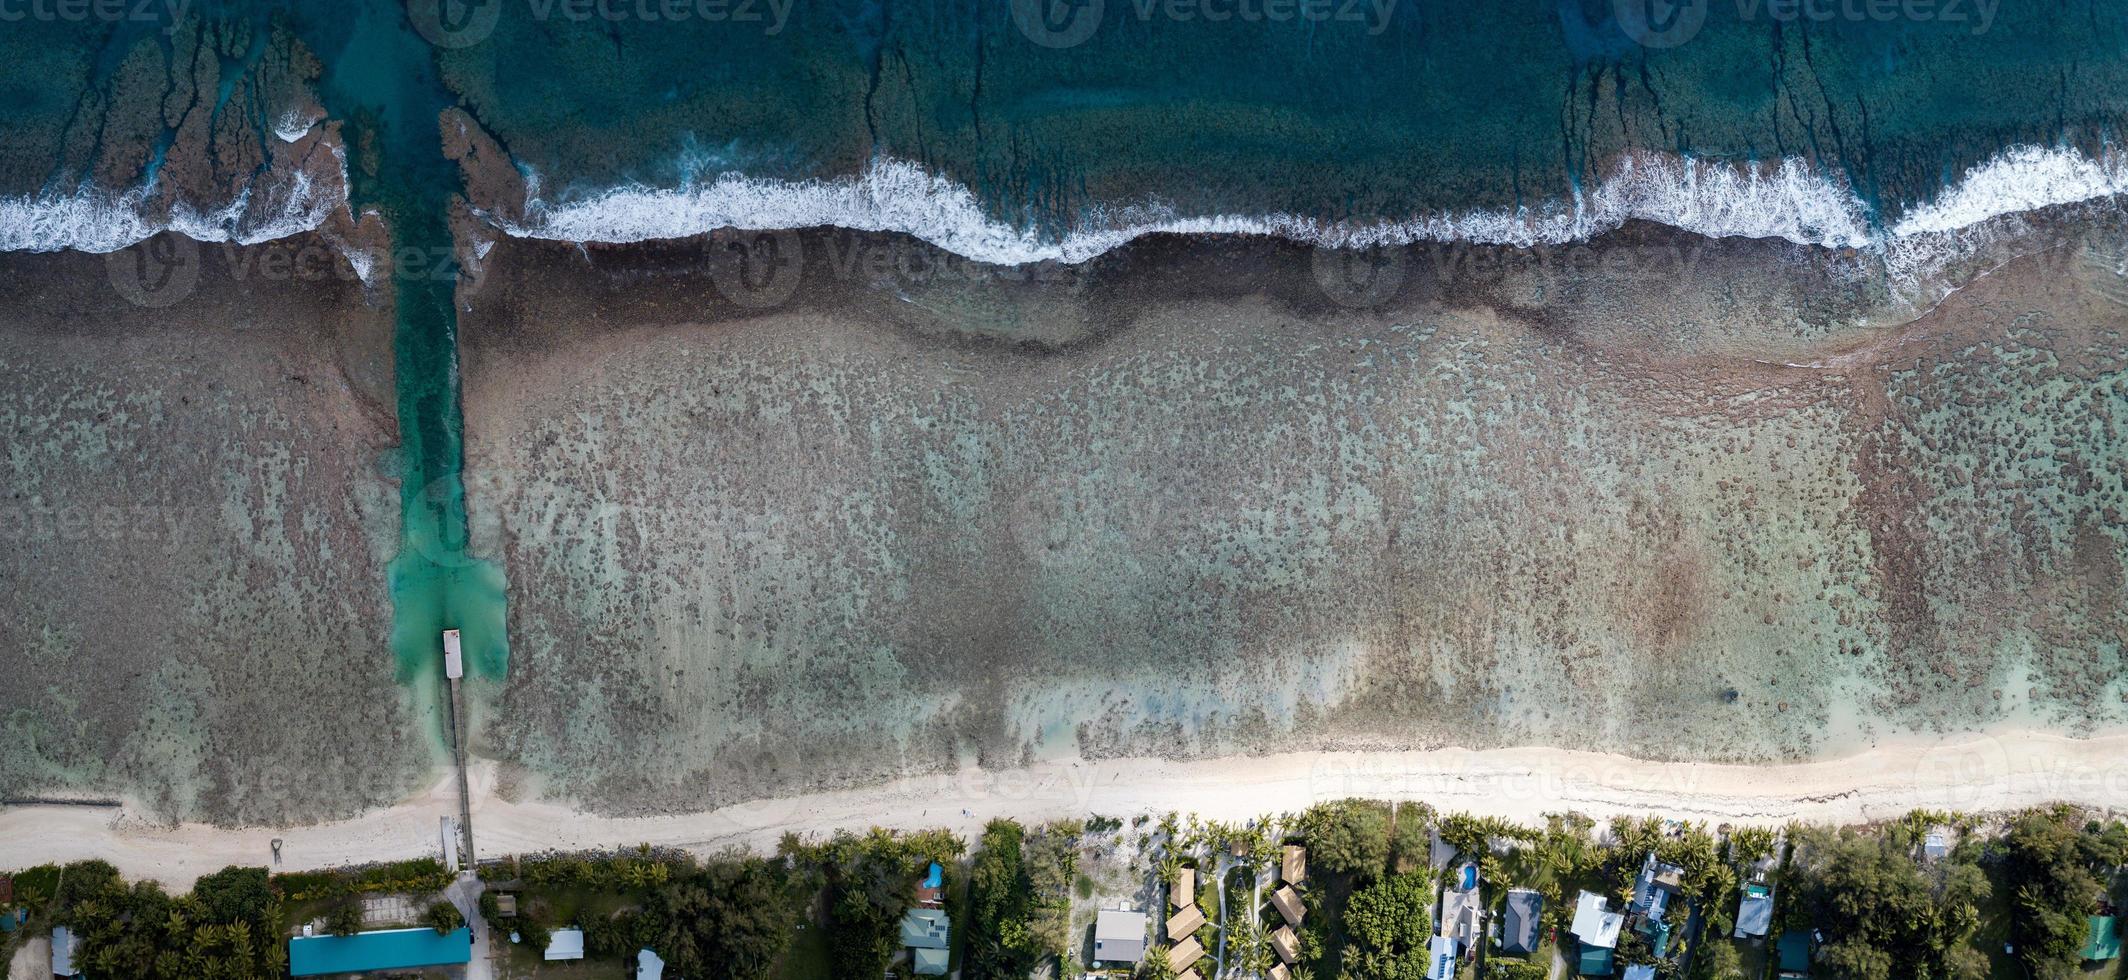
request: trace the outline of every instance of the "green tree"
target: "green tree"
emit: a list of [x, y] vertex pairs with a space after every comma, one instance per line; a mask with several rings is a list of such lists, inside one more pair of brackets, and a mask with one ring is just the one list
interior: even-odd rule
[[336, 936], [350, 936], [361, 931], [363, 926], [363, 914], [359, 902], [351, 897], [334, 904], [326, 914], [325, 921], [327, 931]]
[[440, 935], [449, 933], [465, 925], [464, 916], [452, 902], [439, 900], [430, 904], [426, 910], [423, 921]]
[[[649, 945], [679, 974], [690, 975], [716, 970], [721, 977], [748, 978], [765, 977], [790, 941], [798, 913], [790, 888], [773, 864], [758, 858], [736, 856], [714, 861], [670, 881], [650, 895], [639, 919], [628, 924], [629, 939]], [[621, 940], [618, 925], [604, 926], [604, 939]]]
[[1363, 880], [1370, 880], [1382, 874], [1387, 868], [1390, 852], [1391, 824], [1388, 804], [1369, 800], [1341, 800], [1316, 805], [1303, 813], [1298, 825], [1308, 846], [1311, 864], [1332, 871], [1349, 874]]
[[2085, 936], [2086, 917], [2094, 911], [2103, 890], [2104, 875], [2122, 855], [2108, 838], [2128, 843], [2128, 835], [2114, 835], [2095, 825], [2079, 829], [2075, 810], [2059, 806], [2027, 811], [2016, 816], [2002, 842], [2003, 868], [2015, 913], [2012, 920], [2012, 939], [2028, 971], [2044, 980], [2075, 975], [2079, 967], [2077, 956]]
[[1345, 909], [1344, 924], [1351, 941], [1346, 948], [1343, 976], [1352, 980], [1419, 980], [1427, 975], [1427, 945], [1432, 930], [1429, 913], [1430, 881], [1425, 874], [1406, 873], [1387, 876], [1354, 893]]

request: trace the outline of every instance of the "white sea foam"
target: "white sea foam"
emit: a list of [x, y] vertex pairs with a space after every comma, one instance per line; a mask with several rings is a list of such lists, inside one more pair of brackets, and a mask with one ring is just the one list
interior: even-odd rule
[[32, 197], [0, 197], [0, 251], [43, 251], [75, 250], [99, 254], [119, 250], [167, 230], [201, 241], [255, 244], [315, 230], [342, 201], [338, 194], [317, 192], [309, 175], [298, 171], [286, 184], [261, 190], [248, 188], [223, 206], [203, 211], [183, 202], [172, 207], [166, 217], [151, 218], [144, 190], [116, 193], [85, 187], [70, 194], [45, 194]]
[[[1507, 211], [1472, 211], [1375, 222], [1331, 222], [1300, 215], [1186, 215], [1159, 201], [1091, 208], [1068, 233], [1048, 236], [1000, 221], [985, 211], [969, 189], [911, 163], [884, 159], [850, 178], [795, 181], [725, 174], [668, 188], [634, 184], [572, 199], [544, 198], [537, 175], [528, 175], [529, 201], [522, 219], [497, 222], [511, 235], [552, 240], [619, 243], [691, 237], [724, 227], [764, 230], [825, 226], [905, 233], [972, 259], [1001, 264], [1084, 261], [1141, 236], [1152, 233], [1273, 235], [1316, 244], [1358, 247], [1440, 241], [1527, 246], [1587, 240], [1633, 220], [1657, 222], [1711, 237], [1775, 238], [1813, 246], [1940, 254], [1957, 232], [2001, 216], [2128, 192], [2128, 166], [2114, 153], [2095, 159], [2076, 150], [2024, 146], [2008, 150], [1969, 172], [1937, 198], [1908, 208], [1888, 223], [1879, 222], [1847, 183], [1796, 158], [1757, 167], [1647, 155], [1622, 158], [1593, 189], [1550, 204]], [[1893, 263], [1912, 267], [1913, 255]]]

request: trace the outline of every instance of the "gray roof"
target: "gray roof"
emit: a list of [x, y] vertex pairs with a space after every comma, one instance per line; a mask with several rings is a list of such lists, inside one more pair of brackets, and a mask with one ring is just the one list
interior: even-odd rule
[[51, 933], [51, 964], [53, 975], [66, 977], [79, 976], [80, 972], [73, 962], [75, 947], [75, 938], [67, 926], [54, 927]]
[[1741, 900], [1736, 918], [1736, 926], [1733, 934], [1735, 938], [1765, 937], [1770, 930], [1773, 912], [1773, 898], [1763, 888], [1748, 886]]
[[1543, 900], [1539, 892], [1517, 889], [1507, 893], [1503, 924], [1502, 941], [1504, 950], [1513, 953], [1534, 953], [1540, 944], [1540, 923]]
[[947, 949], [949, 945], [950, 919], [944, 911], [937, 909], [917, 908], [908, 910], [901, 923], [901, 945], [912, 948]]
[[1098, 912], [1095, 930], [1094, 960], [1100, 962], [1121, 962], [1136, 963], [1143, 957], [1147, 941], [1148, 919], [1144, 913], [1111, 910]]

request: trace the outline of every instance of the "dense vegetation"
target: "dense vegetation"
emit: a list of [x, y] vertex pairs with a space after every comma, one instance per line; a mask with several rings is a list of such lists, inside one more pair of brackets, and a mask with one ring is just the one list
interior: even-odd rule
[[[201, 879], [190, 894], [172, 897], [154, 882], [125, 883], [115, 868], [103, 861], [84, 861], [49, 870], [54, 884], [47, 909], [53, 923], [69, 926], [77, 936], [76, 962], [87, 975], [165, 980], [278, 978], [286, 974], [287, 954], [279, 923], [279, 904], [263, 868], [230, 867]], [[17, 897], [31, 901], [48, 896], [29, 894]]]
[[[1925, 813], [1871, 827], [1709, 830], [1696, 824], [1618, 818], [1602, 828], [1579, 814], [1553, 815], [1542, 828], [1367, 801], [1340, 801], [1247, 828], [1162, 820], [1158, 881], [1163, 885], [1195, 860], [1208, 876], [1198, 900], [1209, 912], [1224, 888], [1232, 907], [1245, 907], [1254, 870], [1274, 868], [1281, 834], [1308, 844], [1312, 871], [1298, 975], [1355, 980], [1413, 980], [1425, 976], [1437, 877], [1428, 860], [1433, 837], [1478, 865], [1496, 911], [1505, 884], [1532, 887], [1546, 897], [1545, 926], [1563, 928], [1577, 888], [1605, 892], [1622, 904], [1649, 853], [1681, 869], [1681, 895], [1703, 925], [1698, 938], [1678, 935], [1658, 975], [1703, 980], [1744, 980], [1738, 946], [1727, 941], [1741, 883], [1759, 874], [1776, 887], [1774, 934], [1795, 929], [1820, 934], [1813, 974], [1837, 980], [1985, 977], [2006, 940], [2027, 975], [2044, 980], [2075, 978], [2090, 915], [2123, 897], [2128, 825], [2092, 821], [2069, 807], [2032, 809], [1989, 822]], [[774, 974], [808, 908], [824, 924], [832, 976], [878, 976], [900, 951], [899, 924], [932, 860], [948, 868], [947, 906], [965, 942], [960, 969], [969, 980], [1012, 980], [1070, 965], [1072, 890], [1083, 824], [1061, 823], [1030, 830], [1008, 819], [988, 824], [959, 891], [961, 841], [946, 832], [841, 834], [817, 843], [787, 838], [775, 859], [733, 853], [708, 860], [651, 851], [533, 857], [483, 871], [496, 885], [609, 898], [577, 907], [592, 957], [620, 961], [642, 946], [657, 950], [677, 975], [764, 980]], [[126, 883], [109, 863], [90, 861], [32, 868], [14, 876], [17, 901], [33, 913], [32, 928], [70, 925], [88, 974], [166, 980], [273, 978], [286, 972], [289, 907], [342, 935], [362, 928], [358, 897], [367, 892], [435, 893], [450, 877], [433, 860], [270, 876], [265, 869], [232, 867], [199, 880], [190, 893], [172, 897], [152, 882]], [[554, 926], [534, 899], [506, 920], [491, 893], [478, 912], [497, 931], [517, 930], [536, 948]], [[1268, 966], [1265, 921], [1228, 923], [1229, 964]], [[1496, 955], [1484, 976], [1508, 980], [1542, 977], [1545, 966]], [[1620, 964], [1655, 962], [1646, 941], [1629, 929], [1617, 948]], [[1923, 836], [1943, 824], [1957, 845], [1937, 859], [1922, 858]], [[439, 900], [423, 919], [441, 932], [464, 924], [458, 908]], [[1168, 971], [1156, 948], [1141, 972], [1156, 979]], [[1209, 923], [1198, 936], [1209, 950], [1220, 938]], [[1234, 872], [1212, 877], [1213, 857]]]
[[900, 836], [878, 828], [863, 836], [842, 832], [822, 843], [807, 844], [788, 837], [781, 849], [820, 890], [825, 909], [834, 976], [880, 976], [899, 949], [899, 921], [913, 904], [919, 876], [932, 860], [952, 867], [965, 846], [957, 837], [941, 830]]
[[970, 874], [967, 916], [969, 950], [963, 973], [970, 980], [1020, 980], [1045, 959], [1065, 954], [1069, 941], [1069, 886], [1076, 869], [1073, 841], [1082, 828], [1069, 824], [1053, 825], [1031, 835], [1012, 820], [994, 820], [987, 825]]
[[1351, 940], [1345, 955], [1342, 976], [1348, 980], [1422, 980], [1427, 976], [1429, 936], [1433, 933], [1429, 907], [1432, 897], [1432, 877], [1424, 872], [1404, 872], [1389, 875], [1356, 892], [1345, 909], [1344, 925]]

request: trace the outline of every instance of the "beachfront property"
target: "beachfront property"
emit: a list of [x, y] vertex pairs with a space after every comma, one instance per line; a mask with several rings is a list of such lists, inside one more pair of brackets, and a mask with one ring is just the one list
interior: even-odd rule
[[1298, 965], [1299, 939], [1294, 929], [1289, 926], [1281, 926], [1272, 936], [1272, 946], [1279, 959], [1289, 967]]
[[635, 980], [662, 980], [665, 966], [663, 959], [655, 952], [647, 948], [641, 948], [637, 954], [637, 964], [633, 976]]
[[2093, 915], [2088, 917], [2086, 941], [2080, 951], [2080, 958], [2087, 963], [2107, 962], [2119, 958], [2121, 951], [2121, 943], [2117, 917], [2112, 915]]
[[1502, 918], [1500, 945], [1502, 952], [1523, 955], [1535, 953], [1541, 942], [1541, 916], [1544, 900], [1540, 893], [1529, 889], [1512, 889], [1507, 893]]
[[1171, 904], [1178, 909], [1192, 907], [1195, 902], [1196, 868], [1184, 865], [1177, 872], [1173, 881], [1169, 887], [1169, 899]]
[[1735, 919], [1734, 939], [1763, 939], [1771, 929], [1774, 903], [1772, 892], [1767, 886], [1755, 882], [1744, 884]]
[[925, 908], [943, 908], [943, 866], [935, 861], [929, 863], [925, 875], [919, 882], [916, 895], [916, 905]]
[[1187, 970], [1205, 955], [1205, 950], [1196, 939], [1192, 937], [1174, 945], [1167, 952], [1168, 965], [1172, 972], [1179, 974]]
[[1135, 966], [1143, 957], [1147, 946], [1148, 918], [1144, 913], [1122, 910], [1102, 910], [1096, 915], [1093, 962]]
[[1299, 886], [1306, 880], [1307, 870], [1306, 862], [1307, 854], [1305, 847], [1298, 845], [1288, 844], [1283, 847], [1281, 866], [1281, 880], [1288, 885]]
[[1781, 935], [1777, 945], [1777, 957], [1778, 975], [1783, 978], [1805, 978], [1809, 976], [1814, 950], [1814, 937], [1810, 932], [1802, 930], [1789, 930]]
[[1442, 891], [1439, 904], [1440, 912], [1438, 936], [1448, 940], [1457, 951], [1469, 950], [1482, 934], [1483, 917], [1476, 865], [1465, 864]]
[[543, 952], [543, 960], [548, 961], [561, 961], [582, 960], [585, 955], [585, 932], [580, 928], [571, 927], [555, 930], [550, 934], [549, 941]]
[[80, 976], [81, 972], [74, 962], [76, 943], [75, 937], [66, 926], [54, 927], [50, 935], [52, 975], [60, 977], [71, 977]]
[[901, 923], [901, 946], [909, 950], [913, 971], [919, 976], [943, 976], [948, 971], [951, 923], [947, 913], [940, 908], [911, 908], [906, 912]]
[[1608, 910], [1606, 897], [1582, 890], [1578, 895], [1575, 914], [1569, 928], [1579, 944], [1579, 954], [1576, 961], [1578, 974], [1586, 976], [1607, 976], [1611, 974], [1613, 957], [1625, 919], [1624, 914]]
[[1165, 928], [1168, 941], [1179, 942], [1186, 938], [1193, 936], [1198, 929], [1206, 924], [1207, 918], [1199, 907], [1193, 904], [1183, 908], [1168, 919]]
[[1629, 911], [1636, 919], [1634, 930], [1647, 939], [1652, 954], [1659, 959], [1669, 957], [1673, 925], [1669, 913], [1672, 905], [1683, 893], [1683, 869], [1677, 865], [1660, 862], [1652, 851], [1646, 858], [1641, 871], [1635, 880]]
[[1936, 826], [1930, 828], [1925, 834], [1921, 847], [1923, 861], [1931, 862], [1941, 859], [1948, 855], [1950, 848], [1950, 833], [1948, 827]]
[[1305, 907], [1298, 893], [1289, 885], [1285, 885], [1273, 892], [1270, 901], [1287, 925], [1297, 929], [1302, 926], [1305, 914]]
[[1437, 935], [1430, 940], [1427, 980], [1453, 980], [1458, 962], [1457, 947], [1456, 941], [1447, 937]]
[[471, 931], [465, 926], [441, 935], [431, 928], [418, 927], [362, 932], [347, 936], [300, 936], [289, 939], [289, 968], [291, 976], [298, 977], [463, 965], [471, 960]]

